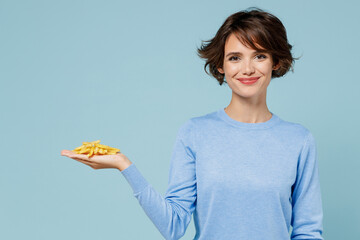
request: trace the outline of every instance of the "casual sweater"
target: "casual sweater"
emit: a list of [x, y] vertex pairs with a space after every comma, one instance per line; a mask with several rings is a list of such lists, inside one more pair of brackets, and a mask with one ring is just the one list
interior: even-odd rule
[[[300, 124], [283, 120], [271, 111], [272, 116], [269, 121], [258, 123], [246, 123], [231, 119], [223, 108], [205, 115], [191, 118], [183, 123], [178, 131], [174, 146], [170, 163], [168, 187], [164, 197], [153, 188], [133, 163], [121, 172], [131, 186], [134, 195], [145, 212], [165, 239], [179, 239], [184, 235], [193, 215], [196, 232], [193, 240], [281, 240], [310, 239], [323, 240], [323, 214], [316, 145], [313, 135], [309, 130]], [[290, 235], [290, 224], [293, 228]]]

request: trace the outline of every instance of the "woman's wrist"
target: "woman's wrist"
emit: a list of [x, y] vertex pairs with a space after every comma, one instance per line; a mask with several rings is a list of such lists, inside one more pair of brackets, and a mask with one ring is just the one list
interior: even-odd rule
[[128, 159], [127, 158], [125, 159], [119, 163], [118, 167], [116, 168], [120, 171], [123, 171], [124, 170], [132, 164], [132, 162]]

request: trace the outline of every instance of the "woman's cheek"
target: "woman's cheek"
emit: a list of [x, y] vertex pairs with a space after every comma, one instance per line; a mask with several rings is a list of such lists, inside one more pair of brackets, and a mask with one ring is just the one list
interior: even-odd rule
[[228, 66], [228, 71], [229, 75], [233, 76], [236, 75], [239, 70], [240, 70], [238, 65], [234, 64], [230, 64], [232, 65]]

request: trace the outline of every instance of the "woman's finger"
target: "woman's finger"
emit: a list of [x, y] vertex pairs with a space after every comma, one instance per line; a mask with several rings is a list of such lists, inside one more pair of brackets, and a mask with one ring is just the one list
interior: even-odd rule
[[87, 156], [88, 155], [82, 154], [78, 154], [72, 151], [67, 150], [63, 150], [61, 153], [61, 155], [69, 157], [75, 159], [73, 158], [84, 160], [90, 162], [91, 162], [92, 159]]
[[112, 155], [94, 155], [90, 157], [89, 157], [85, 154], [78, 154], [72, 151], [68, 150], [62, 150], [61, 153], [62, 156], [66, 156], [73, 159], [88, 165], [94, 169], [109, 168], [117, 168], [119, 160], [120, 153]]
[[60, 153], [63, 155], [72, 158], [76, 158], [84, 160], [91, 162], [96, 162], [96, 161], [101, 159], [105, 157], [104, 156], [94, 155], [93, 155], [90, 157], [87, 156], [87, 154], [79, 154], [72, 151], [66, 150], [64, 150]]
[[92, 162], [86, 160], [76, 157], [72, 157], [72, 159], [73, 159], [80, 162], [87, 164], [92, 164]]
[[72, 157], [75, 153], [73, 151], [67, 150], [62, 150], [61, 153], [62, 156]]
[[90, 161], [89, 160], [88, 156], [81, 154], [77, 154], [71, 151], [67, 150], [63, 150], [62, 152], [61, 150], [61, 155], [64, 156], [68, 157], [80, 162], [89, 166], [92, 167], [91, 163], [92, 164], [94, 164]]
[[84, 160], [74, 158], [75, 160], [89, 166], [90, 167], [94, 169], [95, 169], [95, 168], [92, 163]]

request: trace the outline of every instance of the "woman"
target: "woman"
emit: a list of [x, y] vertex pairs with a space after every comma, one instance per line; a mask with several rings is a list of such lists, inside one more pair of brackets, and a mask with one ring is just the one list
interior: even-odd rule
[[[269, 110], [266, 103], [267, 88], [272, 78], [281, 77], [289, 71], [294, 61], [290, 51], [292, 47], [287, 41], [286, 30], [278, 18], [257, 8], [235, 13], [229, 16], [217, 32], [216, 36], [198, 49], [199, 56], [206, 59], [205, 70], [208, 65], [210, 72], [220, 84], [227, 83], [232, 91], [232, 99], [228, 106], [203, 116], [191, 118], [180, 127], [174, 146], [170, 166], [168, 187], [165, 197], [161, 196], [147, 181], [132, 162], [123, 154], [89, 157], [63, 149], [62, 154], [88, 165], [95, 169], [108, 168], [118, 168], [132, 187], [135, 196], [150, 219], [166, 239], [179, 239], [184, 235], [193, 214], [196, 231], [195, 239], [203, 240], [216, 239], [240, 239], [255, 240], [274, 239], [278, 240], [293, 239], [322, 239], [322, 221], [323, 215], [315, 139], [310, 131], [300, 124], [285, 121]], [[290, 237], [290, 225], [292, 230]]]

